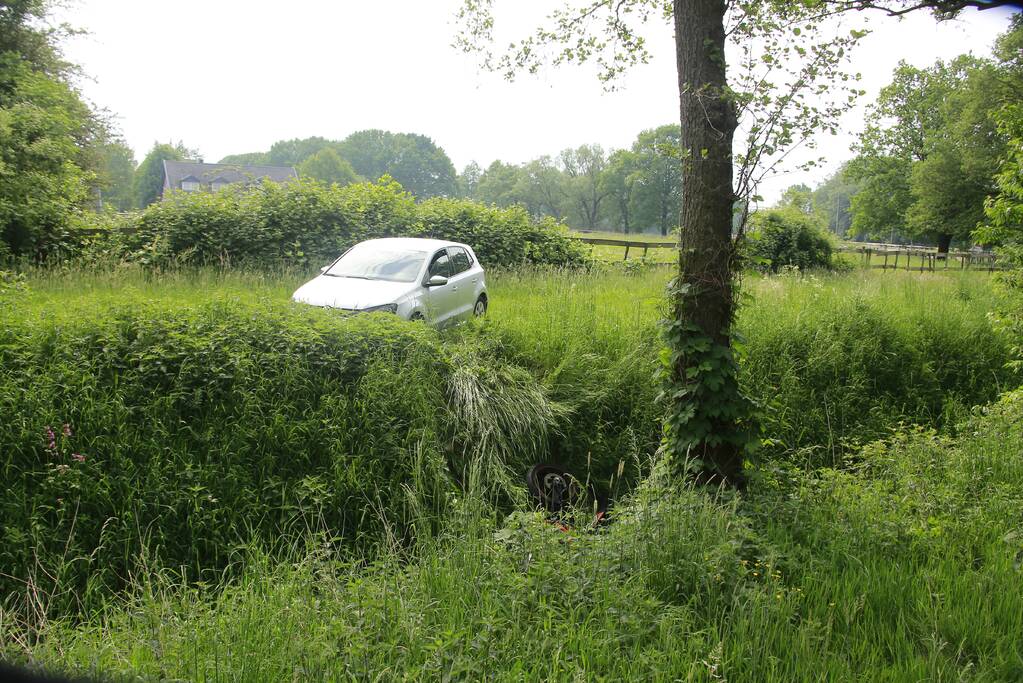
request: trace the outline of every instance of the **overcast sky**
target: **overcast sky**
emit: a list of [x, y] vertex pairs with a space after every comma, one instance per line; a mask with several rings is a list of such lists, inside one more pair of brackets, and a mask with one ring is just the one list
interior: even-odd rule
[[[630, 72], [614, 92], [605, 92], [590, 68], [564, 67], [510, 83], [477, 69], [475, 58], [451, 48], [457, 0], [291, 0], [287, 2], [252, 0], [75, 0], [59, 17], [89, 33], [65, 44], [66, 57], [82, 66], [90, 78], [81, 84], [86, 97], [113, 113], [139, 161], [154, 142], [181, 141], [211, 162], [233, 153], [264, 151], [276, 140], [317, 135], [337, 140], [366, 127], [426, 134], [444, 148], [460, 171], [472, 159], [484, 166], [497, 159], [516, 163], [585, 143], [599, 143], [607, 149], [629, 146], [639, 130], [679, 120], [672, 34], [667, 24], [648, 30], [653, 61]], [[987, 56], [993, 39], [1009, 25], [1009, 10], [964, 13], [959, 20], [940, 24], [921, 12], [900, 21], [875, 19], [870, 22], [874, 32], [861, 43], [850, 68], [863, 74], [864, 103], [843, 120], [842, 135], [821, 140], [820, 153], [828, 158], [827, 173], [852, 155], [848, 147], [862, 127], [863, 107], [885, 85], [900, 58], [920, 67], [967, 52]], [[553, 0], [508, 0], [498, 4], [500, 37], [520, 34], [558, 3]], [[824, 172], [786, 173], [767, 182], [761, 191], [770, 202], [787, 186], [800, 180], [814, 185]]]

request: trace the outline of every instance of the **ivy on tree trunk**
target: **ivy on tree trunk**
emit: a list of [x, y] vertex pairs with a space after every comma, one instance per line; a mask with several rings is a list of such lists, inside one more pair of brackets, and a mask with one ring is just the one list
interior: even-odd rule
[[733, 284], [736, 256], [731, 234], [734, 203], [732, 145], [737, 123], [735, 104], [726, 83], [724, 16], [727, 8], [724, 0], [673, 0], [680, 106], [682, 166], [682, 187], [678, 276], [673, 285], [673, 315], [667, 326], [666, 380], [665, 395], [670, 403], [665, 428], [665, 449], [677, 469], [707, 480], [741, 484], [744, 457], [752, 439], [749, 429], [750, 404], [738, 390], [736, 361], [731, 342], [734, 302]]

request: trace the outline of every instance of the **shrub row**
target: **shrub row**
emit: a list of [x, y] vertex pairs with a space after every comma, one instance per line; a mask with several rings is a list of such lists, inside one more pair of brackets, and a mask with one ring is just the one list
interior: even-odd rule
[[[218, 192], [175, 193], [131, 218], [119, 249], [124, 256], [147, 264], [236, 265], [266, 266], [326, 264], [361, 240], [393, 236], [433, 237], [471, 244], [484, 266], [511, 266], [523, 264], [577, 265], [584, 263], [587, 254], [580, 244], [568, 236], [566, 228], [549, 218], [535, 220], [521, 207], [500, 209], [461, 199], [435, 198], [418, 204], [395, 181], [384, 178], [377, 183], [330, 186], [306, 179], [284, 184], [265, 182], [250, 188], [230, 187]], [[107, 248], [103, 243], [92, 248]]]
[[[605, 488], [643, 474], [660, 437], [660, 413], [653, 376], [660, 344], [655, 323], [663, 275], [554, 270], [498, 272], [491, 283], [495, 305], [491, 321], [446, 335], [385, 316], [343, 317], [334, 312], [260, 300], [280, 286], [276, 276], [200, 271], [165, 274], [154, 288], [141, 268], [96, 276], [29, 280], [29, 292], [10, 290], [0, 305], [0, 483], [9, 494], [0, 503], [4, 537], [0, 557], [1, 595], [22, 594], [27, 577], [70, 596], [100, 596], [121, 585], [141, 552], [156, 566], [186, 567], [189, 574], [228, 566], [252, 539], [270, 545], [292, 542], [307, 528], [328, 530], [343, 547], [364, 548], [393, 533], [404, 537], [425, 505], [436, 520], [462, 482], [476, 481], [504, 493], [532, 462], [553, 458]], [[957, 406], [987, 402], [1010, 382], [1007, 342], [992, 331], [984, 315], [986, 281], [935, 279], [922, 289], [918, 278], [887, 277], [843, 278], [772, 277], [753, 280], [758, 305], [743, 307], [737, 324], [749, 340], [743, 350], [742, 387], [760, 402], [771, 453], [805, 464], [840, 464], [856, 444], [887, 435], [900, 421], [938, 425]], [[60, 289], [94, 287], [87, 301]], [[109, 300], [128, 302], [108, 311]], [[216, 278], [237, 278], [231, 288]]]

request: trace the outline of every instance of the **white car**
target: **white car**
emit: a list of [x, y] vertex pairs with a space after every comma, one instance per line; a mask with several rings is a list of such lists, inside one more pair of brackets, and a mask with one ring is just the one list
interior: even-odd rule
[[411, 238], [384, 238], [364, 241], [351, 248], [331, 264], [321, 269], [321, 274], [295, 291], [292, 298], [296, 302], [351, 311], [381, 311], [393, 313], [407, 320], [421, 319], [438, 328], [487, 313], [488, 299], [484, 272], [470, 246], [463, 244], [433, 239]]

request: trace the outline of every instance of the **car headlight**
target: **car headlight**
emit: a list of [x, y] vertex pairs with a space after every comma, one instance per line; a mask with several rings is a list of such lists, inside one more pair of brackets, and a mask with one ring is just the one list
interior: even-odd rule
[[396, 313], [398, 307], [396, 303], [391, 303], [372, 307], [361, 309], [362, 312], [381, 312]]

